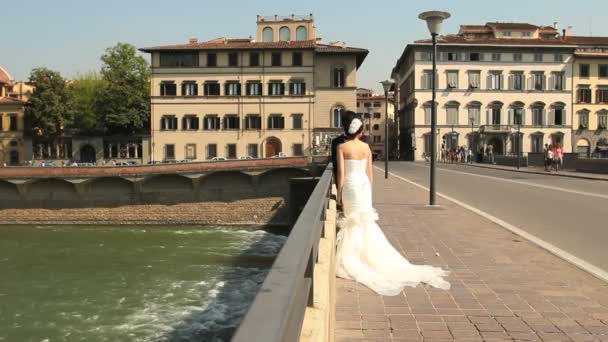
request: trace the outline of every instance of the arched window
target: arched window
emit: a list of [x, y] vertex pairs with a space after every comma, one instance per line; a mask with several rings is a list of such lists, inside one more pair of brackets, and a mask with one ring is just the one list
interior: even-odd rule
[[549, 117], [549, 125], [552, 126], [562, 126], [566, 124], [566, 111], [565, 107], [566, 107], [565, 103], [561, 102], [556, 102], [551, 105], [551, 109]]
[[458, 125], [459, 120], [458, 115], [459, 108], [460, 104], [456, 101], [451, 101], [445, 104], [446, 111], [446, 124], [449, 125]]
[[273, 40], [273, 29], [270, 27], [266, 27], [263, 29], [262, 38], [263, 42], [272, 42]]
[[346, 78], [345, 68], [342, 66], [337, 66], [333, 68], [333, 87], [340, 88], [345, 87], [345, 76]]
[[576, 153], [578, 153], [580, 158], [589, 158], [590, 156], [590, 143], [588, 139], [582, 138], [577, 141], [576, 146]]
[[342, 116], [344, 113], [344, 107], [340, 106], [336, 106], [333, 111], [332, 126], [334, 128], [342, 128]]
[[542, 126], [546, 124], [545, 113], [545, 104], [542, 102], [535, 102], [531, 105], [532, 113], [532, 125], [535, 126]]
[[424, 114], [424, 124], [427, 125], [431, 125], [432, 105], [432, 101], [428, 101], [423, 104]]
[[471, 124], [475, 126], [479, 126], [480, 124], [480, 117], [481, 103], [477, 101], [472, 101], [467, 104], [468, 114], [468, 124]]
[[291, 39], [290, 29], [288, 27], [284, 26], [280, 28], [279, 35], [279, 40], [282, 41], [290, 41]]
[[502, 111], [503, 103], [499, 101], [495, 101], [489, 104], [487, 122], [488, 125], [499, 125], [501, 124], [502, 116]]
[[374, 124], [373, 127], [374, 130], [379, 130], [380, 128], [379, 124]]
[[308, 40], [308, 34], [307, 30], [305, 26], [298, 26], [296, 30], [296, 39], [297, 41], [301, 41]]
[[524, 103], [519, 101], [515, 101], [517, 102], [513, 102], [510, 106], [509, 115], [509, 125], [524, 125], [525, 121], [525, 111], [524, 107], [525, 107]]
[[608, 128], [608, 110], [603, 109], [597, 112], [598, 118], [598, 127], [596, 127], [600, 130], [604, 130]]
[[589, 115], [590, 111], [586, 109], [583, 109], [577, 112], [579, 125], [578, 124], [578, 129], [588, 129], [589, 125]]

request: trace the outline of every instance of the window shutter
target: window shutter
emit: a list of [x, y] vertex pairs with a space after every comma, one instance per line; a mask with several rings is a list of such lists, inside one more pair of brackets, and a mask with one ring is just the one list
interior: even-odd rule
[[301, 83], [301, 90], [302, 94], [300, 95], [305, 95], [306, 93], [306, 83]]
[[292, 95], [294, 94], [294, 84], [295, 83], [291, 82], [289, 84], [289, 94]]
[[546, 119], [547, 114], [546, 109], [542, 109], [541, 126], [545, 126], [547, 121], [547, 117]]
[[186, 117], [182, 117], [182, 130], [188, 129], [187, 128], [187, 119]]
[[561, 121], [564, 126], [568, 125], [567, 120], [568, 116], [566, 114], [566, 108], [563, 108], [561, 112], [562, 112], [562, 116]]
[[426, 72], [422, 72], [421, 79], [421, 83], [420, 88], [423, 89], [427, 89], [427, 74]]
[[504, 75], [501, 73], [499, 76], [499, 89], [504, 89]]
[[556, 113], [554, 109], [551, 109], [549, 112], [548, 121], [548, 125], [550, 126], [554, 125], [555, 121], [555, 117]]
[[181, 85], [181, 95], [184, 96], [186, 95], [186, 85], [187, 84], [183, 83]]
[[491, 120], [491, 111], [492, 110], [488, 109], [486, 111], [486, 120], [485, 124], [488, 125], [490, 125], [491, 121], [490, 118]]
[[488, 89], [492, 89], [492, 74], [488, 74], [486, 78], [487, 85], [486, 88]]
[[280, 83], [280, 95], [284, 95], [285, 93], [285, 83]]
[[533, 90], [534, 88], [534, 83], [533, 76], [531, 76], [527, 78], [527, 84], [528, 82], [527, 89], [529, 89]]
[[547, 79], [546, 75], [543, 74], [542, 79], [542, 90], [546, 90], [546, 82], [547, 84], [546, 79]]
[[557, 77], [554, 73], [553, 75], [549, 77], [549, 90], [556, 90], [556, 77]]
[[508, 112], [508, 124], [510, 125], [514, 125], [514, 110], [512, 109], [511, 108]]
[[514, 82], [513, 77], [514, 77], [511, 73], [508, 77], [508, 88], [509, 90], [513, 90], [514, 88]]
[[166, 128], [166, 122], [165, 118], [161, 118], [161, 130], [165, 130]]

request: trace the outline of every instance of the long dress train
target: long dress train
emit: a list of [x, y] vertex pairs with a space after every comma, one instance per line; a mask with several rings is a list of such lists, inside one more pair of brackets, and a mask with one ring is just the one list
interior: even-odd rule
[[342, 198], [344, 217], [337, 221], [340, 229], [337, 238], [337, 268], [336, 273], [338, 277], [354, 280], [365, 285], [380, 295], [389, 296], [398, 295], [404, 286], [416, 287], [418, 283], [424, 283], [440, 289], [449, 289], [451, 284], [444, 279], [449, 273], [441, 268], [424, 265], [413, 265], [392, 246], [376, 222], [378, 217], [372, 206], [372, 189], [366, 172], [367, 160], [345, 160], [345, 180], [342, 192]]

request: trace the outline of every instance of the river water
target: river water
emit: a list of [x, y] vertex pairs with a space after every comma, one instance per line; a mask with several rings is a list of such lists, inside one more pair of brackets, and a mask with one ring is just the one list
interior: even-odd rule
[[285, 238], [265, 231], [234, 227], [200, 226], [0, 226], [0, 342], [107, 341], [228, 341], [253, 299]]

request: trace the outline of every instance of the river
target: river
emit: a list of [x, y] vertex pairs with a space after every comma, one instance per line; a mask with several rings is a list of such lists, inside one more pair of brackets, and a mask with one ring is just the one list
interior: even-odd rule
[[253, 299], [276, 255], [285, 241], [285, 237], [260, 230], [252, 230], [245, 227], [185, 226], [0, 226], [0, 342], [105, 341], [228, 341]]

